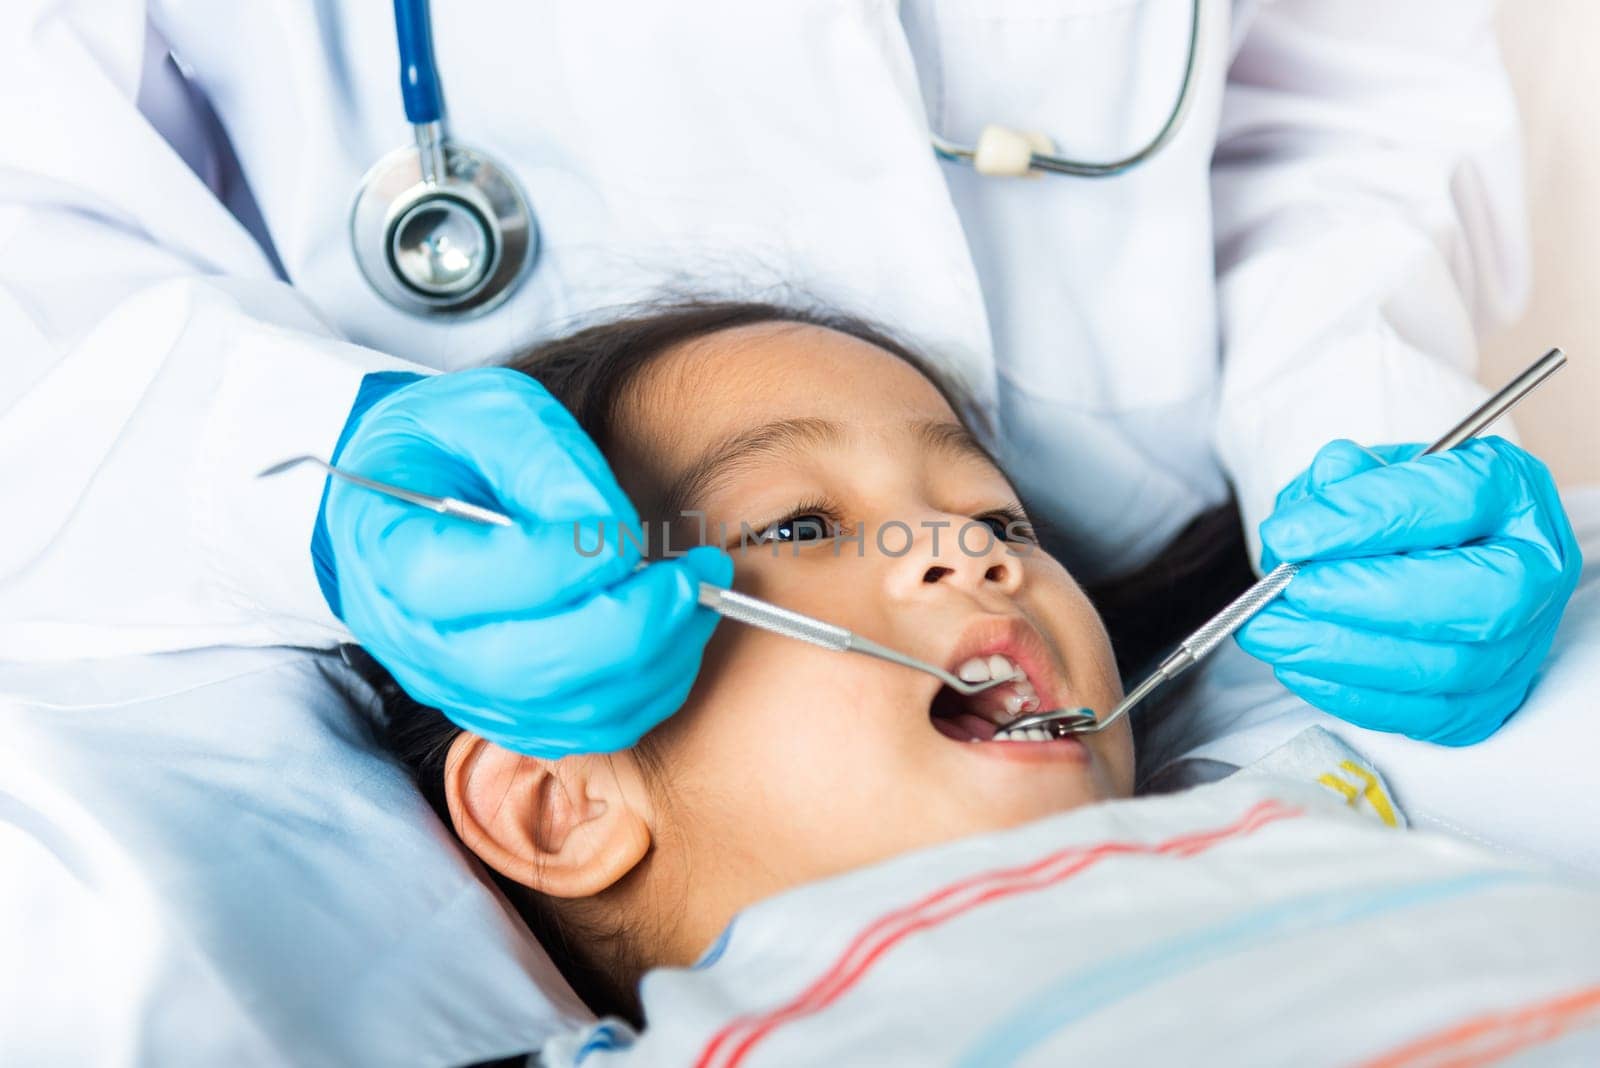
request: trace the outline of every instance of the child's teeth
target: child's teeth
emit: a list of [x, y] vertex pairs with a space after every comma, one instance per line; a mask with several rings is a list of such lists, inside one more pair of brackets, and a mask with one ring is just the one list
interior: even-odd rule
[[971, 658], [959, 666], [956, 673], [959, 678], [968, 682], [981, 682], [990, 680], [992, 677], [988, 660], [981, 658]]
[[1003, 678], [1017, 673], [1016, 668], [1007, 658], [999, 654], [993, 654], [986, 659], [989, 672], [988, 678], [994, 679]]
[[[1005, 695], [1004, 704], [1007, 714], [1014, 717], [1022, 713], [1026, 708], [1030, 700], [1028, 696], [1018, 692], [1012, 692]], [[1038, 704], [1036, 699], [1032, 699], [1034, 704]]]

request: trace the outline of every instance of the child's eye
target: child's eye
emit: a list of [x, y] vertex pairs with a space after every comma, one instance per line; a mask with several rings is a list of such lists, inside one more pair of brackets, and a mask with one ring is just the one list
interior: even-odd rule
[[829, 516], [815, 512], [806, 512], [793, 515], [770, 525], [761, 532], [758, 540], [763, 543], [774, 542], [803, 542], [821, 540], [831, 536], [833, 521]]
[[1007, 517], [999, 515], [988, 515], [978, 517], [977, 522], [988, 527], [997, 542], [1007, 542], [1010, 538], [1010, 533], [1007, 528], [1009, 521]]
[[1007, 509], [1000, 512], [992, 513], [977, 517], [976, 521], [989, 527], [997, 542], [1034, 542], [1035, 535], [1032, 525], [1020, 510]]

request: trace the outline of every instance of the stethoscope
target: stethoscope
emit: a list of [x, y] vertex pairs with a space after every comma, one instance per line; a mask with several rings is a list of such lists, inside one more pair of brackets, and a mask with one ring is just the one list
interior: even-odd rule
[[[447, 139], [442, 93], [433, 48], [429, 0], [394, 0], [404, 111], [414, 133], [414, 143], [396, 149], [377, 162], [360, 182], [351, 216], [351, 233], [357, 265], [377, 293], [400, 310], [425, 317], [480, 315], [505, 299], [525, 278], [538, 255], [539, 233], [527, 199], [516, 180], [485, 154]], [[1098, 178], [1119, 175], [1149, 160], [1171, 141], [1190, 110], [1199, 58], [1203, 0], [1193, 0], [1187, 57], [1179, 94], [1162, 127], [1140, 150], [1109, 162], [1087, 162], [1059, 156], [1046, 136], [997, 126], [986, 127], [975, 144], [967, 147], [932, 134], [933, 149], [940, 159], [972, 165], [979, 173], [992, 176], [1020, 176], [1042, 173]]]
[[404, 110], [416, 140], [382, 157], [361, 180], [351, 215], [351, 233], [357, 263], [376, 292], [401, 310], [424, 316], [481, 314], [505, 299], [525, 276], [538, 254], [538, 230], [525, 196], [511, 174], [481, 152], [447, 140], [442, 92], [435, 61], [428, 0], [394, 0]]

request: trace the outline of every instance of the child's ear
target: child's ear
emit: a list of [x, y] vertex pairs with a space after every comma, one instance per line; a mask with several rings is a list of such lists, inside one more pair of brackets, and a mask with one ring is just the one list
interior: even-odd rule
[[637, 865], [651, 846], [647, 794], [635, 759], [628, 753], [570, 756], [551, 761], [508, 751], [467, 732], [454, 739], [447, 756], [444, 783], [450, 818], [460, 839], [491, 868], [521, 884], [557, 898], [592, 897], [616, 883]]

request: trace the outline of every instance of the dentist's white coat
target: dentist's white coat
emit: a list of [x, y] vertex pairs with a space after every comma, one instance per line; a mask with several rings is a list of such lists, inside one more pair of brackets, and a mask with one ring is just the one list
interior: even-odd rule
[[[389, 308], [360, 279], [346, 232], [350, 199], [365, 168], [409, 137], [399, 103], [391, 6], [380, 1], [6, 0], [0, 17], [0, 660], [40, 661], [236, 644], [330, 645], [345, 635], [315, 587], [307, 547], [321, 483], [311, 472], [258, 483], [253, 472], [291, 453], [329, 453], [362, 374], [385, 367], [459, 368], [492, 359], [606, 307], [675, 286], [761, 296], [782, 284], [883, 320], [953, 365], [995, 410], [1006, 456], [1037, 509], [1076, 545], [1079, 571], [1098, 575], [1136, 565], [1234, 482], [1252, 529], [1281, 485], [1330, 437], [1385, 441], [1430, 438], [1473, 401], [1474, 324], [1498, 318], [1522, 298], [1524, 267], [1515, 112], [1491, 36], [1490, 3], [1477, 0], [1209, 0], [1195, 108], [1175, 142], [1149, 165], [1119, 179], [988, 180], [931, 155], [928, 127], [969, 142], [987, 121], [1043, 130], [1075, 157], [1113, 157], [1147, 141], [1173, 102], [1182, 70], [1190, 0], [806, 0], [785, 4], [440, 1], [434, 11], [437, 47], [454, 134], [507, 163], [525, 185], [543, 230], [544, 252], [528, 284], [497, 312], [473, 322], [424, 323]], [[249, 228], [236, 217], [248, 188], [261, 212]]]

